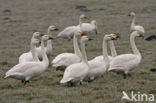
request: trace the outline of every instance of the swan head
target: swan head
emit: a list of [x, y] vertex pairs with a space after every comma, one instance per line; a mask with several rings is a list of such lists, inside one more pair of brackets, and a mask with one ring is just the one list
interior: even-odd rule
[[94, 40], [92, 39], [88, 36], [82, 36], [81, 39], [81, 41], [85, 42], [87, 41]]
[[76, 30], [74, 34], [76, 36], [81, 36], [85, 34], [80, 30]]
[[141, 37], [144, 38], [144, 34], [143, 34], [139, 32], [137, 32], [137, 37]]
[[50, 25], [48, 28], [49, 31], [57, 31], [59, 29], [54, 25]]
[[38, 39], [33, 39], [32, 42], [33, 45], [40, 44], [42, 42]]
[[113, 33], [109, 35], [113, 36], [113, 38], [120, 38], [119, 34], [120, 35], [119, 33]]
[[80, 17], [80, 19], [87, 19], [87, 17], [83, 14], [81, 14]]
[[135, 14], [136, 13], [132, 12], [128, 15], [131, 16], [135, 16]]
[[42, 35], [42, 40], [45, 41], [52, 39], [54, 39], [49, 35], [44, 35], [43, 37]]
[[104, 36], [104, 40], [108, 41], [113, 40], [114, 40], [118, 39], [110, 34], [108, 34]]
[[39, 37], [45, 35], [39, 32], [34, 32], [33, 35], [35, 37]]

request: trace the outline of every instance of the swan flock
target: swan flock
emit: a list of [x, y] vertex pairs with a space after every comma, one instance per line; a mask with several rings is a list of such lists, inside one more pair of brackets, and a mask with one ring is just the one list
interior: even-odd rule
[[[78, 81], [81, 85], [83, 81], [87, 81], [87, 82], [97, 79], [95, 78], [103, 77], [103, 75], [107, 75], [108, 72], [122, 73], [124, 78], [126, 79], [127, 77], [127, 73], [136, 68], [140, 64], [142, 57], [140, 52], [135, 43], [138, 40], [134, 38], [140, 37], [144, 37], [145, 31], [143, 27], [139, 25], [135, 25], [136, 17], [136, 13], [132, 12], [128, 15], [132, 17], [132, 22], [130, 28], [130, 43], [132, 51], [132, 53], [126, 54], [117, 54], [114, 42], [115, 40], [119, 39], [119, 34], [117, 33], [113, 33], [102, 35], [103, 39], [102, 46], [102, 55], [94, 57], [93, 59], [89, 60], [87, 59], [86, 43], [92, 42], [90, 36], [92, 34], [98, 34], [98, 26], [96, 20], [92, 20], [90, 23], [86, 23], [85, 20], [87, 18], [84, 14], [80, 15], [78, 20], [79, 24], [74, 26], [69, 26], [64, 29], [59, 33], [55, 39], [60, 38], [74, 39], [73, 40], [73, 47], [74, 51], [73, 53], [69, 53], [67, 52], [59, 54], [50, 62], [49, 59], [54, 51], [53, 52], [52, 41], [53, 32], [59, 29], [54, 25], [49, 26], [48, 31], [47, 29], [47, 34], [43, 34], [39, 32], [34, 32], [31, 39], [30, 44], [30, 51], [23, 53], [19, 56], [19, 63], [14, 66], [9, 70], [5, 73], [5, 77], [3, 78], [9, 78], [7, 77], [13, 78], [19, 80], [25, 85], [30, 82], [31, 79], [35, 77], [39, 76], [45, 72], [48, 68], [49, 67], [49, 63], [51, 63], [53, 68], [58, 68], [62, 66], [65, 68], [64, 73], [62, 79], [60, 79], [60, 84], [67, 83], [78, 83]], [[109, 44], [110, 48], [111, 55], [108, 55], [108, 46]]]

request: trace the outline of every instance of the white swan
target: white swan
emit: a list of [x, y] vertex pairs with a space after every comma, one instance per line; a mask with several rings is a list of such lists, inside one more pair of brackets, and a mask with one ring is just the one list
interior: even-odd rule
[[[117, 56], [117, 54], [113, 40], [110, 40], [109, 43], [110, 44], [111, 56], [108, 56], [108, 57], [110, 61], [116, 56]], [[91, 60], [102, 61], [103, 61], [103, 56], [101, 55], [102, 56], [98, 56]], [[119, 38], [119, 35], [116, 33], [117, 34], [113, 33], [112, 34], [108, 34], [110, 35], [114, 38]], [[104, 48], [104, 47], [103, 46], [103, 48]]]
[[108, 70], [109, 71], [119, 72], [123, 72], [124, 79], [125, 77], [126, 79], [126, 74], [131, 70], [133, 69], [140, 64], [141, 60], [141, 55], [135, 44], [135, 37], [140, 37], [144, 36], [137, 31], [135, 31], [131, 33], [130, 38], [130, 42], [132, 50], [134, 54], [125, 54], [117, 56], [110, 62], [110, 66]]
[[[52, 54], [52, 41], [50, 40], [47, 41], [47, 46], [45, 48], [46, 53], [48, 57]], [[52, 25], [48, 27], [48, 35], [51, 35], [51, 32], [57, 30], [58, 30], [55, 25]], [[36, 47], [37, 54], [39, 59], [42, 60], [41, 46], [37, 48]]]
[[115, 38], [111, 35], [105, 35], [103, 39], [103, 47], [102, 45], [103, 49], [103, 57], [102, 55], [103, 59], [99, 61], [100, 60], [94, 60], [94, 59], [89, 61], [88, 64], [89, 62], [89, 68], [90, 66], [88, 76], [87, 78], [89, 78], [89, 80], [92, 80], [96, 77], [102, 76], [108, 69], [109, 67], [110, 58], [108, 57], [107, 48], [107, 42], [111, 40], [116, 40], [117, 39], [115, 36]]
[[83, 31], [82, 33], [79, 29], [78, 31], [75, 31], [73, 41], [74, 49], [74, 53], [62, 53], [58, 55], [53, 59], [52, 63], [53, 67], [66, 66], [68, 66], [74, 63], [77, 63], [81, 61], [81, 59], [80, 59], [82, 55], [81, 55], [77, 40], [77, 37], [83, 34]]
[[98, 27], [97, 29], [97, 22], [94, 20], [92, 20], [91, 23], [80, 23], [77, 27], [81, 29], [82, 32], [86, 34], [94, 32], [95, 34], [99, 33], [97, 31]]
[[[76, 26], [71, 26], [67, 27], [56, 36], [58, 37], [71, 39], [74, 35], [74, 33], [76, 30], [80, 30], [80, 28]], [[83, 23], [82, 22], [82, 19], [86, 19], [87, 17], [83, 14], [81, 14], [79, 18], [79, 24]]]
[[132, 12], [128, 15], [133, 17], [130, 29], [131, 32], [136, 31], [137, 31], [142, 34], [145, 34], [145, 30], [144, 30], [143, 26], [137, 25], [135, 25], [136, 15], [134, 12]]
[[49, 61], [47, 57], [46, 53], [44, 49], [44, 42], [48, 40], [49, 39], [51, 39], [51, 37], [47, 35], [44, 35], [41, 40], [41, 44], [42, 50], [43, 61], [37, 61], [27, 62], [21, 63], [16, 65], [7, 72], [6, 72], [5, 76], [6, 74], [5, 78], [10, 77], [16, 79], [22, 80], [22, 81], [24, 84], [29, 83], [29, 80], [34, 77], [38, 76], [44, 72], [48, 67], [49, 63]]
[[86, 54], [85, 49], [85, 42], [89, 40], [92, 40], [87, 36], [82, 36], [81, 39], [81, 43], [82, 57], [82, 61], [80, 63], [76, 63], [71, 65], [67, 67], [64, 73], [62, 80], [61, 79], [60, 83], [66, 83], [70, 81], [73, 83], [74, 82], [79, 82], [81, 83], [88, 74], [89, 67]]
[[[36, 51], [36, 46], [34, 47], [34, 45], [32, 45], [32, 42], [33, 42], [34, 38], [36, 38], [44, 35], [39, 32], [34, 32], [31, 40], [31, 49], [32, 51], [26, 53], [23, 53], [22, 55], [20, 55], [20, 57], [19, 57], [19, 63], [28, 62], [28, 61], [34, 61], [34, 59], [32, 55], [32, 51]], [[33, 49], [33, 50], [32, 49]], [[37, 59], [36, 59], [37, 60]]]

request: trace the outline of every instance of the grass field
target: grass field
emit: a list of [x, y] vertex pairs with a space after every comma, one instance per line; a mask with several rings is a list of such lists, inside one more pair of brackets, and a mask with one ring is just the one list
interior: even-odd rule
[[[62, 79], [63, 72], [56, 70], [50, 66], [47, 71], [40, 76], [31, 80], [30, 84], [24, 86], [17, 80], [11, 78], [3, 79], [5, 72], [18, 63], [18, 57], [23, 53], [29, 51], [30, 47], [30, 39], [34, 31], [38, 31], [46, 33], [49, 25], [54, 24], [61, 30], [53, 33], [53, 37], [64, 28], [71, 25], [77, 25], [79, 16], [82, 13], [91, 19], [86, 21], [88, 22], [94, 19], [97, 21], [98, 25], [99, 35], [90, 35], [94, 40], [87, 43], [87, 47], [86, 47], [88, 59], [92, 59], [92, 58], [101, 54], [101, 45], [104, 34], [116, 32], [120, 33], [121, 38], [115, 42], [116, 48], [118, 54], [128, 53], [132, 53], [129, 43], [130, 26], [132, 18], [127, 16], [131, 11], [135, 11], [137, 16], [137, 23], [143, 26], [146, 31], [145, 38], [151, 35], [155, 35], [156, 31], [156, 0], [0, 0], [0, 103], [121, 103], [122, 91], [126, 91], [128, 94], [132, 91], [150, 94], [151, 93], [156, 95], [156, 73], [150, 72], [150, 69], [156, 67], [156, 41], [146, 41], [140, 38], [136, 38], [136, 43], [142, 55], [142, 62], [135, 70], [131, 72], [127, 79], [123, 79], [121, 75], [110, 73], [106, 74], [103, 78], [99, 78], [90, 83], [84, 82], [83, 85], [78, 85], [71, 87], [67, 85], [63, 85], [58, 82]], [[65, 52], [73, 52], [73, 47], [72, 42], [65, 39], [54, 39], [53, 42], [53, 54], [50, 58], [52, 60], [57, 54]], [[84, 6], [87, 8], [79, 8], [79, 6]], [[146, 102], [139, 102], [142, 103], [148, 103]]]

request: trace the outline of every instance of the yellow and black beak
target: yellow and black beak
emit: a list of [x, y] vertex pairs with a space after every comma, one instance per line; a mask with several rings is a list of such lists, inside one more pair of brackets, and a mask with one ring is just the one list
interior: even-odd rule
[[117, 40], [111, 36], [109, 36], [110, 40]]
[[39, 36], [43, 36], [45, 34], [39, 33]]
[[115, 33], [115, 38], [120, 38], [119, 34], [120, 35], [119, 33]]
[[56, 27], [55, 25], [54, 30], [58, 31], [56, 30], [60, 30], [57, 28]]
[[88, 36], [87, 39], [88, 37], [88, 41], [93, 40], [93, 39]]
[[38, 44], [41, 44], [41, 40], [38, 40]]
[[144, 35], [139, 33], [138, 32], [138, 37], [142, 37], [144, 40]]
[[82, 18], [87, 19], [89, 19], [85, 16]]
[[48, 36], [48, 39], [54, 39], [50, 36]]

